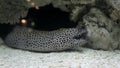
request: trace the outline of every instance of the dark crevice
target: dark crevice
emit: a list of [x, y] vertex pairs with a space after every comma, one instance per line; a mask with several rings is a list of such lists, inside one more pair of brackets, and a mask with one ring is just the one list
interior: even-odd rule
[[74, 22], [70, 20], [70, 13], [68, 12], [63, 11], [58, 8], [54, 8], [52, 4], [50, 4], [43, 7], [39, 7], [41, 8], [38, 10], [37, 10], [34, 8], [30, 8], [28, 13], [27, 18], [28, 19], [34, 22], [35, 22], [36, 25], [33, 27], [30, 25], [31, 22], [28, 23], [28, 27], [29, 27], [39, 30], [55, 30], [61, 28], [72, 28], [76, 27], [77, 23]]
[[0, 37], [3, 39], [13, 30], [14, 26], [15, 25], [5, 24], [0, 24]]

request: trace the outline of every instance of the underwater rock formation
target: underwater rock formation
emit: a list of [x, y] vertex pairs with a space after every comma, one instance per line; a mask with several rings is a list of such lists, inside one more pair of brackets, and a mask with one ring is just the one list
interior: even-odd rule
[[18, 23], [20, 18], [26, 17], [27, 13], [28, 13], [28, 9], [35, 6], [33, 5], [36, 3], [36, 6], [39, 2], [39, 5], [37, 6], [41, 6], [39, 7], [49, 4], [50, 0], [43, 0], [45, 1], [41, 0], [36, 0], [38, 1], [35, 0], [35, 3], [34, 2], [30, 2], [27, 0], [11, 0], [13, 1], [7, 0], [0, 0], [0, 20], [1, 22], [0, 23], [11, 24], [13, 25], [14, 24]]
[[106, 0], [108, 3], [112, 5], [115, 9], [120, 10], [120, 0]]
[[120, 22], [120, 1], [118, 0], [106, 0], [106, 3], [110, 6], [112, 7], [108, 9], [110, 13], [109, 14], [112, 19], [113, 20], [117, 22]]
[[12, 0], [14, 1], [6, 0], [0, 0], [0, 23], [11, 24], [15, 24], [19, 22], [19, 18], [21, 17], [25, 17], [27, 14], [27, 12], [30, 7], [28, 3], [24, 0]]
[[[5, 42], [8, 46], [21, 49], [33, 51], [49, 52], [54, 51], [60, 51], [77, 48], [86, 44], [87, 42], [86, 40], [82, 38], [78, 39], [73, 38], [76, 36], [78, 36], [78, 29], [74, 28], [60, 29], [52, 31], [42, 31], [34, 30], [30, 28], [20, 26], [16, 26], [5, 39]], [[82, 34], [79, 33], [79, 36], [83, 34], [85, 32], [80, 33]]]
[[[88, 48], [89, 46], [92, 48], [96, 49], [111, 50], [116, 49], [120, 49], [120, 10], [119, 6], [120, 4], [119, 0], [44, 0], [46, 1], [40, 0], [34, 0], [34, 2], [32, 2], [34, 6], [31, 5], [31, 2], [29, 3], [25, 1], [21, 0], [22, 1], [13, 0], [15, 1], [0, 0], [0, 23], [4, 23], [9, 24], [7, 23], [14, 24], [15, 24], [19, 22], [19, 19], [24, 18], [28, 18], [28, 20], [30, 20], [34, 21], [35, 25], [36, 26], [31, 26], [31, 22], [28, 22], [27, 26], [26, 27], [20, 26], [15, 27], [13, 31], [8, 34], [5, 41], [9, 46], [17, 48], [30, 50], [37, 51], [59, 51], [68, 49], [72, 49], [73, 46], [77, 44], [82, 45], [83, 42], [80, 41], [82, 39], [86, 40], [83, 38], [88, 36], [89, 38], [89, 43]], [[43, 9], [43, 6], [46, 7], [45, 5], [49, 5], [47, 4], [52, 4], [54, 8], [61, 9], [63, 16], [61, 17], [56, 17], [55, 20], [51, 18], [50, 16], [47, 20], [46, 17], [44, 18], [44, 15], [47, 16], [46, 13], [39, 17], [40, 14], [39, 13], [31, 13], [31, 15], [29, 15], [28, 9], [31, 10], [30, 7], [35, 8], [37, 4], [37, 8], [41, 8], [42, 9], [38, 9], [34, 12], [40, 11], [39, 10]], [[41, 29], [41, 27], [49, 29], [56, 29], [53, 31], [37, 31]], [[51, 38], [58, 38], [59, 41], [51, 40]], [[45, 44], [46, 47], [38, 46], [38, 44], [41, 45]], [[83, 24], [84, 27], [83, 30], [78, 28], [82, 28], [81, 24]], [[50, 47], [47, 46], [49, 42], [53, 42], [50, 44], [49, 45]], [[50, 11], [49, 10], [45, 10], [46, 12], [50, 13]], [[66, 42], [60, 42], [63, 41], [63, 37]], [[79, 22], [78, 26], [75, 25]], [[49, 23], [44, 23], [47, 21]], [[86, 28], [87, 30], [89, 32], [86, 32]], [[64, 28], [64, 27], [68, 27], [69, 28]], [[52, 34], [56, 34], [57, 35], [52, 35]], [[43, 20], [45, 21], [41, 20], [41, 19], [45, 19]], [[49, 18], [51, 19], [49, 20], [48, 20]], [[24, 40], [24, 41], [22, 40], [23, 38]], [[56, 49], [53, 48], [56, 47]], [[33, 18], [32, 15], [32, 14], [33, 14]], [[50, 23], [53, 22], [55, 23]], [[74, 24], [69, 24], [72, 23]], [[30, 28], [30, 33], [29, 31]], [[21, 31], [16, 31], [19, 30]], [[58, 32], [60, 31], [61, 33]], [[39, 40], [37, 39], [40, 38]], [[51, 46], [54, 45], [56, 46]], [[69, 15], [70, 13], [70, 17]], [[57, 26], [57, 30], [56, 28]], [[17, 35], [18, 33], [18, 37]], [[68, 34], [68, 38], [67, 36]]]
[[[116, 11], [118, 15], [118, 13], [120, 14], [120, 7], [119, 9], [120, 1], [118, 0], [101, 0], [103, 1], [99, 0], [43, 0], [45, 1], [41, 0], [36, 0], [28, 2], [30, 1], [28, 0], [19, 0], [21, 1], [15, 0], [10, 1], [6, 0], [0, 0], [0, 21], [1, 21], [0, 23], [8, 23], [13, 24], [18, 23], [19, 19], [19, 18], [24, 17], [26, 16], [29, 8], [32, 7], [36, 7], [34, 6], [41, 7], [42, 7], [51, 3], [52, 3], [54, 7], [59, 8], [62, 10], [70, 12], [74, 12], [73, 16], [75, 14], [74, 9], [77, 9], [75, 8], [80, 9], [76, 7], [82, 7], [87, 5], [92, 6], [94, 6], [105, 7], [103, 8], [108, 7], [104, 5], [106, 1], [106, 4], [112, 6], [112, 7], [114, 10], [113, 9], [111, 14], [110, 12], [112, 18], [115, 18], [116, 17], [116, 13], [115, 15]], [[85, 9], [84, 7], [83, 11]], [[119, 16], [117, 15], [118, 18], [120, 15]], [[110, 9], [109, 11], [111, 11]]]
[[0, 23], [4, 23], [9, 24], [7, 23], [11, 24], [15, 24], [19, 22], [19, 18], [27, 17], [26, 16], [28, 12], [28, 9], [32, 7], [34, 7], [34, 9], [37, 5], [38, 9], [40, 7], [42, 7], [51, 3], [52, 3], [54, 7], [59, 8], [64, 11], [71, 12], [75, 7], [76, 9], [76, 4], [78, 7], [79, 3], [81, 6], [81, 4], [87, 5], [85, 4], [94, 4], [95, 0], [79, 0], [79, 1], [78, 3], [78, 0], [43, 0], [45, 1], [41, 0], [35, 0], [31, 2], [30, 0], [30, 2], [27, 0], [19, 0], [21, 1], [15, 0], [10, 1], [6, 0], [0, 0], [0, 21], [1, 21]]
[[85, 24], [87, 28], [88, 34], [88, 36], [90, 40], [90, 47], [94, 48], [95, 49], [111, 50], [116, 49], [120, 46], [120, 28], [116, 22], [114, 22], [105, 16], [104, 13], [102, 13], [99, 9], [93, 8], [92, 8], [88, 14], [84, 16], [83, 21]]

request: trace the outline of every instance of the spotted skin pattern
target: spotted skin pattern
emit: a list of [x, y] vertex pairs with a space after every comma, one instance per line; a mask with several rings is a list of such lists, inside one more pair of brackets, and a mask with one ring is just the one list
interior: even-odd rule
[[26, 27], [20, 26], [16, 26], [5, 39], [5, 43], [9, 46], [14, 48], [25, 49], [23, 50], [37, 51], [46, 52], [57, 51], [61, 51], [69, 49], [72, 49], [76, 47], [76, 48], [85, 44], [87, 42], [83, 39], [74, 39], [74, 36], [78, 34], [78, 30], [76, 28], [72, 28], [66, 29], [65, 28], [52, 31], [40, 31], [36, 30]]

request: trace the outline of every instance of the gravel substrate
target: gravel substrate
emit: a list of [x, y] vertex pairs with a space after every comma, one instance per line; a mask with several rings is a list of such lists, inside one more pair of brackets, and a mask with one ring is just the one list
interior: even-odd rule
[[0, 68], [120, 68], [120, 52], [119, 50], [111, 51], [94, 50], [85, 48], [80, 48], [83, 50], [81, 51], [76, 51], [64, 52], [60, 52], [44, 53], [40, 53], [25, 51], [17, 49], [10, 48], [6, 46], [5, 45], [1, 40], [0, 42]]

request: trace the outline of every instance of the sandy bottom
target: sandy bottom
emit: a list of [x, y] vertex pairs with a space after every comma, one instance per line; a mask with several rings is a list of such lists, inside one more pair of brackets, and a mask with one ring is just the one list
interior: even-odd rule
[[25, 51], [17, 49], [13, 49], [6, 46], [4, 44], [1, 40], [0, 42], [0, 68], [120, 68], [120, 50], [112, 51], [92, 50], [93, 49], [82, 48], [83, 51], [78, 51], [64, 52], [60, 52], [44, 53], [40, 53]]

